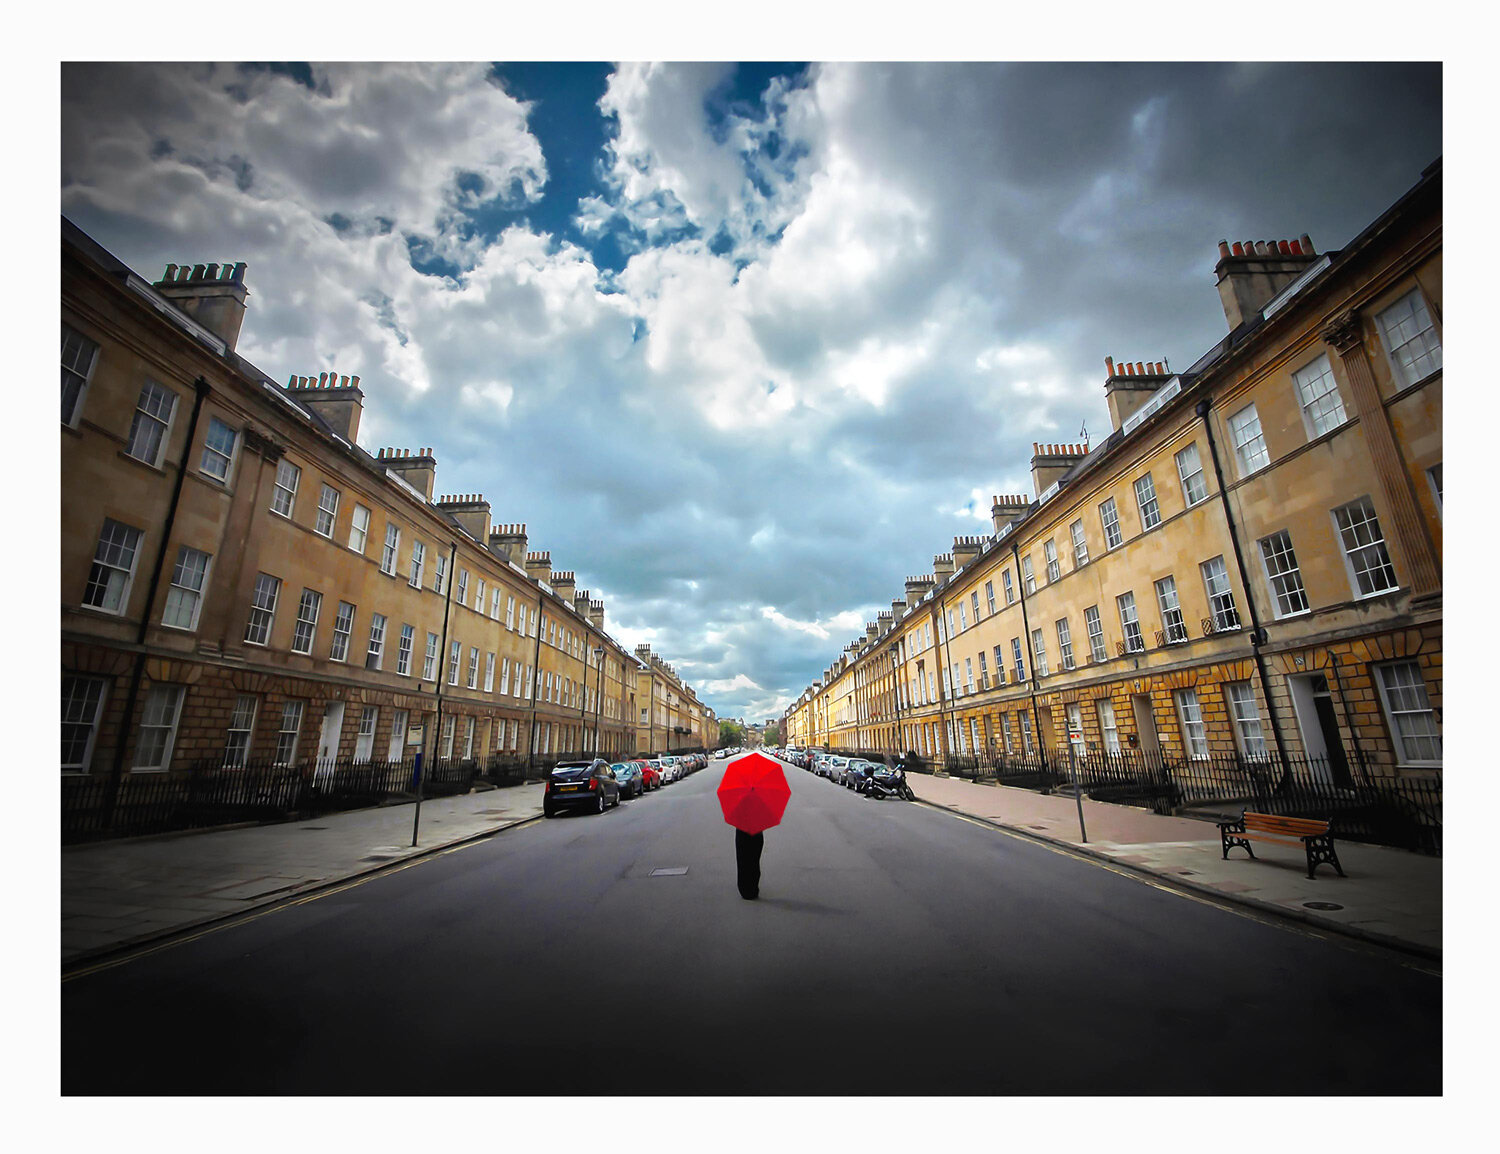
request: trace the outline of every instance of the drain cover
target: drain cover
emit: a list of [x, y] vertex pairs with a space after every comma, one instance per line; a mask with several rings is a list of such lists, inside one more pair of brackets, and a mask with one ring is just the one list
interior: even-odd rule
[[685, 875], [688, 871], [688, 867], [665, 867], [652, 869], [650, 876], [654, 877], [659, 876], [678, 876]]
[[301, 829], [306, 830], [325, 830], [329, 828], [325, 826], [302, 826]]
[[1332, 911], [1341, 910], [1344, 908], [1341, 904], [1326, 902], [1313, 901], [1301, 903], [1306, 908], [1323, 911]]

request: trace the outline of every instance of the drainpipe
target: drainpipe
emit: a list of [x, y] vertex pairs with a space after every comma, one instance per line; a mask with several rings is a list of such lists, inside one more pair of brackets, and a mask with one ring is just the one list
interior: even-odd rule
[[1260, 622], [1225, 484], [1221, 463], [1212, 424], [1208, 418], [1213, 404], [1209, 398], [1198, 402], [1195, 413], [1202, 419], [1208, 440], [1226, 524], [1230, 534], [1238, 571], [1245, 594], [1252, 628], [1251, 637], [1252, 651], [1266, 704], [1276, 746], [1283, 773], [1278, 789], [1284, 788], [1289, 780], [1291, 772], [1284, 745], [1278, 712], [1270, 687], [1265, 660], [1261, 648], [1267, 640], [1267, 635]]
[[[432, 762], [437, 760], [438, 747], [441, 740], [442, 694], [444, 664], [447, 659], [448, 632], [452, 599], [452, 590], [455, 578], [456, 542], [450, 542], [450, 554], [448, 570], [448, 579], [445, 585], [445, 605], [443, 629], [439, 650], [439, 662], [435, 684], [435, 709], [434, 738]], [[414, 815], [412, 846], [417, 846], [420, 811], [423, 798], [425, 775], [419, 770], [417, 777], [417, 794]], [[422, 748], [425, 753], [425, 734]]]
[[193, 383], [195, 397], [159, 548], [149, 584], [144, 612], [137, 631], [135, 657], [123, 717], [112, 760], [105, 809], [105, 829], [113, 828], [119, 790], [123, 776], [129, 725], [134, 717], [144, 673], [145, 653], [144, 648], [179, 504], [187, 467], [203, 402], [211, 391], [208, 382], [200, 374]]

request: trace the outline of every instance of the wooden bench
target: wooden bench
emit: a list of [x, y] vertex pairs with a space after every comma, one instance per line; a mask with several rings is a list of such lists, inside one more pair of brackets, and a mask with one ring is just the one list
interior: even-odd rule
[[1255, 840], [1291, 845], [1301, 844], [1306, 851], [1309, 879], [1313, 878], [1318, 864], [1332, 864], [1340, 877], [1345, 876], [1338, 860], [1327, 821], [1281, 816], [1244, 811], [1237, 821], [1219, 822], [1224, 860], [1231, 848], [1240, 847], [1246, 849], [1251, 858], [1255, 857], [1249, 842]]

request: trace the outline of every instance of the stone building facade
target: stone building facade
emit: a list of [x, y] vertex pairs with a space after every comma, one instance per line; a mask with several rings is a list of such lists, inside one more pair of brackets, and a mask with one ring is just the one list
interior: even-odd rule
[[1100, 444], [1034, 444], [1032, 494], [995, 497], [992, 534], [959, 538], [880, 615], [783, 717], [790, 745], [916, 752], [935, 760], [1008, 752], [1132, 750], [1188, 762], [1221, 756], [1310, 758], [1336, 778], [1352, 757], [1383, 775], [1440, 778], [1442, 762], [1442, 172], [1439, 160], [1412, 190], [1342, 250], [1318, 254], [1306, 235], [1294, 241], [1220, 243], [1216, 275], [1230, 333], [1183, 373], [1162, 362], [1104, 362], [1112, 433]]
[[[529, 545], [525, 524], [495, 524], [482, 494], [438, 494], [434, 449], [383, 447], [371, 454], [357, 443], [365, 395], [357, 377], [326, 373], [276, 383], [234, 351], [247, 303], [243, 265], [168, 266], [161, 281], [146, 282], [66, 220], [62, 222], [62, 475], [61, 594], [63, 773], [122, 775], [216, 766], [400, 759], [420, 747], [439, 758], [545, 759], [586, 750], [618, 755], [634, 751], [638, 660], [605, 630], [605, 605]], [[676, 695], [701, 710], [690, 688], [677, 684]]]

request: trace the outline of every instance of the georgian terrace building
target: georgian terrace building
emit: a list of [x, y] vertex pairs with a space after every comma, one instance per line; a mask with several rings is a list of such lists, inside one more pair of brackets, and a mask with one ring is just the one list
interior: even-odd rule
[[1032, 460], [1033, 494], [995, 497], [992, 535], [959, 538], [844, 653], [791, 707], [783, 720], [799, 745], [918, 752], [931, 759], [1044, 750], [1134, 751], [1192, 762], [1226, 754], [1255, 759], [1288, 754], [1317, 760], [1337, 780], [1350, 758], [1384, 775], [1439, 778], [1442, 764], [1442, 174], [1439, 160], [1412, 190], [1342, 250], [1317, 254], [1309, 240], [1220, 244], [1216, 275], [1230, 333], [1186, 371], [1175, 374], [1165, 362], [1104, 363], [1113, 430], [1101, 445], [1036, 444]]
[[621, 754], [635, 749], [637, 658], [605, 632], [603, 603], [577, 588], [574, 572], [553, 570], [550, 553], [529, 551], [525, 524], [493, 524], [482, 494], [435, 495], [436, 459], [431, 448], [363, 450], [357, 442], [364, 395], [357, 377], [294, 377], [280, 386], [234, 352], [246, 306], [244, 265], [169, 266], [160, 282], [147, 283], [65, 219], [62, 223], [62, 769], [65, 774], [143, 775], [198, 765], [305, 764], [311, 760], [396, 760], [424, 734], [429, 757], [547, 759], [584, 750]]

